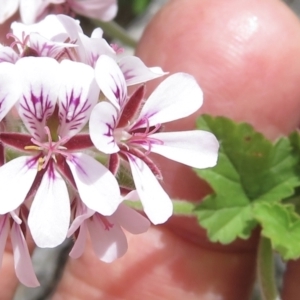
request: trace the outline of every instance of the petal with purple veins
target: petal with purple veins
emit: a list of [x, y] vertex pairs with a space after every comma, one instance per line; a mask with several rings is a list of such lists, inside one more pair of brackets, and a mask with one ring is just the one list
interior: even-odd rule
[[203, 94], [201, 89], [194, 78], [191, 75], [183, 73], [177, 73], [170, 76], [159, 85], [150, 96], [143, 107], [140, 114], [133, 127], [144, 127], [151, 126], [175, 120], [189, 116], [200, 108], [203, 102]]
[[89, 130], [91, 139], [96, 148], [101, 151], [108, 154], [119, 152], [119, 148], [115, 139], [114, 133], [118, 117], [118, 113], [115, 107], [111, 104], [107, 102], [99, 102], [94, 108], [91, 114], [89, 124]]
[[59, 137], [72, 137], [82, 129], [89, 119], [91, 111], [98, 101], [99, 93], [99, 89], [94, 78], [94, 72], [93, 68], [87, 65], [81, 63], [65, 60], [60, 63], [60, 72], [62, 76], [61, 87], [59, 94], [59, 119], [60, 123], [59, 132]]
[[98, 84], [102, 92], [106, 97], [112, 103], [119, 109], [123, 107], [127, 98], [127, 88], [124, 76], [122, 72], [116, 62], [110, 57], [105, 55], [101, 55], [98, 59], [96, 63], [95, 70], [95, 77]]
[[146, 82], [165, 75], [169, 73], [164, 72], [160, 67], [158, 67], [148, 68], [142, 61], [142, 60], [137, 57], [133, 56], [125, 56], [118, 63], [124, 75], [126, 82], [128, 86]]
[[22, 76], [20, 84], [22, 91], [22, 95], [19, 104], [19, 109], [18, 107], [19, 114], [27, 129], [36, 140], [43, 141], [45, 134], [45, 128], [47, 119], [53, 114], [55, 107], [60, 86], [60, 82], [59, 65], [57, 61], [51, 58], [45, 57], [25, 57], [17, 61], [16, 65], [18, 71]]

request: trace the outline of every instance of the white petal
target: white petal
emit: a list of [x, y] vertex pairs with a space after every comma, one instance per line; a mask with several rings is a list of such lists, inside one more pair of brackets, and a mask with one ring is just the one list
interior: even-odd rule
[[[153, 138], [159, 140], [163, 142], [163, 144], [155, 143], [151, 144], [151, 152], [157, 153], [175, 161], [182, 163], [195, 168], [206, 168], [215, 166], [217, 162], [218, 154], [219, 144], [216, 138], [212, 133], [198, 130], [193, 131], [171, 132], [163, 132], [154, 134], [149, 136], [149, 138]], [[149, 149], [146, 145], [144, 149]]]
[[33, 32], [39, 33], [41, 35], [45, 38], [52, 41], [61, 42], [65, 42], [66, 40], [75, 41], [78, 37], [78, 33], [83, 31], [79, 25], [79, 22], [70, 17], [63, 15], [48, 15], [41, 21], [37, 23], [30, 25], [26, 25], [22, 23], [17, 22], [13, 22], [11, 26], [14, 35], [21, 40], [22, 40], [23, 31], [25, 35], [27, 35]]
[[47, 119], [51, 116], [54, 111], [60, 86], [59, 65], [57, 61], [51, 58], [43, 57], [26, 57], [17, 61], [16, 65], [22, 77], [20, 84], [23, 94], [19, 103], [19, 112], [20, 116], [31, 135], [38, 140], [42, 140], [45, 135], [45, 127]]
[[8, 18], [9, 18], [17, 11], [19, 3], [19, 0], [8, 0], [10, 1], [4, 0], [0, 0], [0, 8], [1, 6], [0, 13], [0, 24], [4, 23]]
[[112, 218], [118, 222], [122, 227], [128, 231], [133, 234], [138, 234], [146, 232], [149, 228], [150, 224], [149, 220], [133, 209], [129, 207], [122, 203], [121, 203], [117, 210], [113, 215], [111, 218]]
[[80, 257], [83, 254], [86, 242], [87, 234], [88, 231], [86, 222], [83, 222], [80, 227], [80, 229], [73, 246], [69, 254], [70, 256], [71, 257], [75, 259]]
[[[136, 123], [142, 123], [143, 127], [164, 123], [186, 117], [198, 110], [201, 106], [203, 102], [203, 94], [201, 89], [194, 78], [190, 75], [183, 73], [177, 73], [170, 76], [159, 85], [150, 96], [143, 107]], [[148, 124], [146, 120], [150, 121]]]
[[11, 240], [13, 249], [14, 257], [14, 262], [16, 274], [21, 283], [29, 287], [36, 287], [40, 285], [36, 277], [32, 264], [26, 241], [22, 232], [19, 225], [14, 222], [12, 226], [11, 233]]
[[137, 57], [133, 56], [124, 56], [119, 62], [120, 69], [121, 69], [124, 75], [126, 82], [127, 86], [132, 85], [149, 81], [150, 80], [151, 80], [165, 75], [169, 73], [162, 72], [164, 71], [159, 67], [149, 68], [142, 62], [142, 60]]
[[129, 161], [135, 185], [136, 189], [138, 193], [146, 214], [149, 218], [153, 224], [160, 224], [165, 222], [172, 214], [173, 210], [173, 206], [170, 198], [169, 197], [160, 185], [156, 178], [147, 165], [140, 159], [131, 155], [127, 154]]
[[96, 63], [95, 70], [95, 74], [96, 80], [100, 88], [103, 93], [107, 98], [109, 100], [118, 108], [123, 107], [127, 98], [127, 88], [124, 76], [122, 72], [116, 62], [110, 57], [105, 55], [101, 55], [98, 59]]
[[10, 215], [6, 214], [4, 215], [0, 215], [0, 268], [1, 268], [3, 257], [5, 247], [10, 227], [9, 216]]
[[74, 11], [80, 15], [86, 16], [90, 18], [93, 18], [101, 20], [106, 22], [111, 20], [116, 16], [118, 7], [117, 5], [117, 1], [115, 0], [107, 0], [103, 1], [95, 0], [84, 0], [86, 1], [78, 0], [68, 0], [69, 4]]
[[12, 160], [5, 164], [0, 168], [0, 172], [1, 192], [2, 196], [0, 206], [0, 214], [4, 214], [9, 212], [15, 209], [21, 205], [25, 199], [26, 196], [32, 185], [37, 173], [37, 160], [33, 157], [22, 156]]
[[62, 78], [61, 83], [61, 89], [59, 93], [59, 114], [60, 122], [59, 135], [60, 137], [73, 136], [81, 130], [87, 122], [90, 116], [91, 111], [96, 104], [99, 96], [99, 89], [94, 78], [94, 71], [92, 67], [84, 64], [67, 60], [63, 60], [60, 65], [60, 70]]
[[93, 218], [93, 220], [88, 222], [89, 233], [90, 233], [92, 245], [96, 255], [102, 261], [109, 263], [122, 256], [126, 253], [128, 246], [126, 237], [124, 233], [118, 224], [114, 224], [110, 229], [105, 229], [102, 221], [97, 218]]
[[79, 55], [80, 59], [80, 61], [85, 63], [93, 67], [95, 67], [96, 62], [98, 59], [100, 55], [107, 55], [111, 57], [115, 57], [116, 56], [115, 52], [105, 39], [102, 38], [102, 31], [100, 28], [96, 28], [93, 32], [91, 36], [92, 37], [89, 37], [83, 34], [79, 34], [80, 39], [77, 43], [81, 45], [83, 45], [77, 49], [76, 49]]
[[107, 154], [115, 153], [119, 151], [119, 148], [115, 140], [114, 133], [115, 128], [117, 124], [118, 115], [117, 111], [113, 105], [107, 102], [99, 102], [94, 108], [91, 114], [89, 124], [89, 131], [91, 139], [96, 148], [101, 151]]
[[21, 94], [21, 90], [19, 82], [19, 76], [17, 68], [13, 64], [6, 62], [2, 62], [0, 65], [0, 79], [1, 77], [0, 84], [0, 121], [2, 120], [13, 106], [19, 99]]
[[33, 24], [42, 13], [51, 1], [39, 0], [20, 0], [20, 13], [22, 21], [26, 24]]
[[91, 209], [98, 212], [103, 215], [107, 216], [113, 214], [122, 200], [118, 184], [113, 174], [100, 163], [93, 158], [83, 153], [78, 154], [73, 154], [71, 159], [66, 160], [71, 170], [79, 192], [80, 197], [85, 204], [87, 206]]
[[70, 221], [70, 202], [66, 184], [58, 172], [50, 165], [47, 171], [44, 175], [31, 206], [28, 219], [28, 223], [33, 239], [38, 247], [55, 247], [61, 244], [66, 238]]

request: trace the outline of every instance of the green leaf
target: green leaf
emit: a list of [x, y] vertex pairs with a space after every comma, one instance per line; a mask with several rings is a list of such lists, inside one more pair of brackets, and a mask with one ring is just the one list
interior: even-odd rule
[[262, 227], [262, 235], [271, 239], [272, 247], [281, 254], [282, 257], [287, 260], [290, 259], [296, 259], [300, 257], [300, 216], [296, 214], [292, 205], [286, 205], [278, 203], [268, 203], [258, 203], [254, 205], [254, 210], [255, 218], [261, 223]]
[[213, 117], [205, 115], [198, 119], [197, 124], [199, 129], [209, 131], [215, 134], [220, 143], [220, 149], [217, 167], [203, 170], [196, 170], [197, 174], [208, 182], [214, 190], [214, 194], [208, 196], [197, 206], [196, 211], [200, 225], [207, 229], [211, 241], [218, 241], [225, 244], [232, 242], [238, 237], [245, 239], [249, 237], [253, 228], [257, 225], [257, 221], [253, 218], [253, 202], [277, 202], [292, 195], [296, 186], [300, 186], [300, 180], [297, 171], [298, 157], [292, 153], [291, 141], [287, 138], [282, 138], [274, 144], [265, 138], [262, 134], [255, 131], [251, 125], [245, 123], [237, 124], [225, 117]]

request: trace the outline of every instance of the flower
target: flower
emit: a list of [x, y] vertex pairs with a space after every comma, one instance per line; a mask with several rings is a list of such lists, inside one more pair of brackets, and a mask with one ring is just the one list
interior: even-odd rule
[[193, 77], [187, 74], [179, 73], [171, 75], [161, 83], [144, 104], [143, 94], [140, 89], [130, 97], [127, 96], [127, 89], [125, 79], [122, 72], [114, 60], [107, 56], [103, 55], [98, 58], [97, 66], [96, 79], [102, 92], [110, 102], [103, 101], [97, 104], [92, 111], [89, 123], [89, 127], [91, 139], [97, 149], [114, 157], [116, 153], [130, 165], [136, 189], [143, 205], [146, 214], [154, 224], [165, 222], [172, 213], [172, 204], [170, 199], [156, 179], [161, 177], [160, 172], [148, 155], [152, 152], [160, 154], [168, 158], [196, 168], [202, 168], [213, 167], [216, 163], [219, 144], [214, 135], [208, 132], [199, 130], [176, 132], [160, 132], [163, 123], [179, 119], [188, 116], [196, 111], [201, 107], [203, 99], [202, 91]]
[[[83, 253], [88, 231], [91, 238], [92, 245], [95, 253], [100, 260], [109, 263], [122, 256], [126, 253], [128, 247], [127, 240], [122, 228], [133, 234], [140, 234], [146, 232], [150, 225], [150, 221], [134, 210], [122, 203], [119, 206], [115, 212], [110, 216], [104, 216], [88, 208], [79, 199], [75, 199], [76, 206], [74, 204], [75, 217], [68, 233], [68, 237], [75, 233], [76, 240], [70, 254], [71, 258], [79, 258]], [[133, 191], [124, 198], [128, 200], [135, 200], [137, 199], [135, 191]]]
[[[116, 179], [105, 167], [92, 157], [85, 153], [75, 152], [79, 149], [85, 149], [91, 146], [91, 142], [82, 136], [76, 136], [87, 123], [91, 111], [98, 99], [99, 89], [94, 78], [94, 72], [92, 68], [83, 64], [66, 60], [59, 63], [52, 58], [26, 57], [16, 61], [16, 70], [21, 76], [20, 85], [22, 93], [18, 105], [19, 116], [30, 134], [18, 133], [0, 133], [0, 139], [3, 144], [23, 152], [31, 153], [33, 155], [20, 156], [4, 164], [0, 169], [1, 192], [9, 197], [9, 201], [4, 196], [0, 203], [0, 214], [5, 214], [17, 208], [26, 200], [27, 204], [34, 197], [29, 213], [28, 222], [31, 233], [36, 244], [41, 247], [54, 247], [63, 242], [66, 237], [70, 220], [70, 204], [68, 188], [78, 193], [86, 206], [106, 216], [113, 214], [122, 200]], [[95, 195], [99, 197], [100, 201], [94, 199]]]
[[50, 13], [61, 13], [72, 14], [72, 11], [84, 16], [110, 22], [116, 15], [117, 11], [117, 0], [8, 0], [1, 3], [0, 20], [0, 24], [5, 22], [9, 18], [17, 11], [18, 7], [20, 7], [20, 14], [22, 22], [27, 24], [31, 24], [41, 19]]

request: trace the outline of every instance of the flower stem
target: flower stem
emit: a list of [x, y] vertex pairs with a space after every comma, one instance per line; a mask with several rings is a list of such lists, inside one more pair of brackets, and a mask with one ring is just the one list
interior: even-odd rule
[[[195, 215], [194, 212], [195, 205], [193, 203], [183, 200], [172, 200], [173, 206], [173, 215], [186, 216], [193, 216]], [[131, 207], [138, 210], [143, 210], [142, 205], [140, 201], [126, 201], [126, 204]]]
[[97, 26], [102, 28], [105, 33], [111, 37], [117, 39], [125, 45], [129, 46], [130, 47], [135, 48], [137, 44], [137, 41], [133, 38], [119, 25], [115, 22], [112, 21], [108, 22], [104, 22], [94, 19], [90, 20]]
[[257, 263], [257, 274], [262, 300], [280, 300], [276, 286], [275, 279], [275, 274], [273, 257], [273, 253], [272, 249], [271, 242], [268, 238], [261, 236], [259, 243]]

